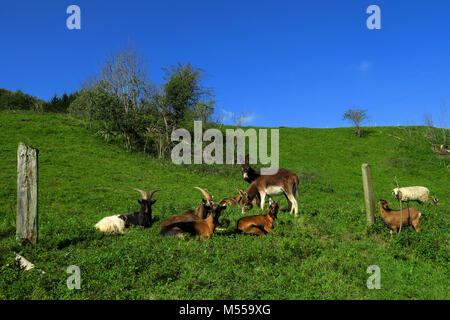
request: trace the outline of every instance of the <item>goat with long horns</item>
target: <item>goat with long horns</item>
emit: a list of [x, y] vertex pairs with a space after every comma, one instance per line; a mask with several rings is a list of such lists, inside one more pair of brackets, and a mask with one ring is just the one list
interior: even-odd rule
[[105, 217], [100, 220], [95, 226], [95, 228], [102, 232], [115, 233], [123, 233], [125, 229], [132, 225], [142, 226], [145, 228], [152, 226], [152, 205], [157, 201], [152, 199], [152, 197], [155, 192], [160, 191], [160, 189], [156, 189], [148, 192], [138, 189], [133, 189], [140, 193], [142, 197], [142, 200], [137, 200], [141, 207], [139, 212], [136, 212], [128, 214], [123, 214]]
[[173, 216], [166, 219], [161, 223], [161, 228], [160, 235], [165, 236], [174, 236], [181, 237], [184, 233], [188, 233], [194, 236], [199, 236], [203, 238], [208, 238], [213, 234], [219, 218], [220, 214], [227, 207], [220, 204], [218, 205], [215, 204], [211, 195], [207, 190], [199, 187], [194, 187], [203, 194], [206, 199], [203, 199], [199, 206], [194, 210], [188, 210], [178, 215]]

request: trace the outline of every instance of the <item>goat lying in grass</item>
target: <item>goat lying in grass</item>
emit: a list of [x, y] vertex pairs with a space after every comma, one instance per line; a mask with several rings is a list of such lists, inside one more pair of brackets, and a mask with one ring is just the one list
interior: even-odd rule
[[135, 212], [130, 214], [124, 214], [105, 217], [100, 220], [95, 226], [95, 228], [102, 232], [113, 233], [123, 233], [126, 228], [132, 225], [137, 225], [142, 226], [145, 228], [150, 227], [152, 223], [152, 210], [151, 206], [157, 201], [151, 199], [153, 194], [160, 189], [149, 191], [148, 194], [144, 191], [137, 189], [133, 189], [139, 192], [142, 196], [142, 200], [137, 200], [141, 207], [139, 212]]
[[[206, 189], [195, 187], [202, 192], [206, 199], [206, 201], [202, 199], [202, 202], [196, 210], [190, 210], [178, 215], [165, 219], [161, 225], [160, 236], [171, 236], [182, 237], [184, 233], [188, 233], [192, 236], [199, 236], [204, 239], [208, 238], [213, 234], [219, 218], [220, 214], [227, 206], [215, 205], [213, 201], [212, 197]], [[206, 218], [200, 218], [200, 215], [209, 216]]]
[[281, 208], [277, 202], [272, 202], [267, 209], [267, 215], [259, 215], [243, 217], [237, 221], [237, 225], [236, 227], [238, 232], [242, 232], [254, 234], [262, 236], [270, 232], [274, 232], [272, 230], [274, 220], [277, 218], [277, 213]]
[[385, 200], [381, 199], [377, 202], [380, 206], [380, 210], [382, 218], [390, 229], [391, 238], [393, 231], [398, 232], [401, 226], [407, 226], [411, 225], [417, 232], [420, 232], [419, 225], [419, 220], [422, 214], [416, 208], [412, 207], [405, 208], [401, 210], [393, 210], [389, 208], [390, 203]]
[[[188, 210], [180, 214], [169, 217], [163, 220], [160, 227], [161, 231], [167, 227], [177, 222], [188, 221], [198, 220], [206, 218], [210, 207], [210, 204], [208, 200], [202, 199], [202, 201], [196, 209]], [[198, 190], [202, 192], [206, 199], [208, 199], [209, 193], [205, 190], [199, 187], [194, 187]]]

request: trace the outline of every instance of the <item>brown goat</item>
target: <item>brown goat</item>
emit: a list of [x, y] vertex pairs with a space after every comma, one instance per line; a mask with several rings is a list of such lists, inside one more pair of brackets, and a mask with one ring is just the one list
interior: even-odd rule
[[277, 213], [281, 208], [277, 202], [272, 202], [267, 209], [267, 215], [260, 215], [250, 216], [244, 217], [238, 220], [236, 227], [238, 232], [242, 232], [254, 234], [262, 236], [270, 232], [274, 232], [272, 230], [274, 220], [277, 218]]
[[[173, 224], [177, 222], [188, 221], [198, 220], [207, 218], [208, 210], [210, 210], [210, 205], [208, 200], [203, 199], [199, 206], [195, 209], [188, 210], [180, 214], [169, 217], [163, 220], [161, 224], [160, 229], [162, 230], [168, 226]], [[207, 192], [201, 188], [195, 187], [197, 189], [202, 192], [204, 196]], [[208, 197], [204, 197], [208, 199]]]
[[243, 214], [246, 210], [250, 210], [253, 208], [253, 204], [259, 206], [259, 197], [255, 197], [252, 201], [247, 201], [248, 195], [246, 191], [242, 190], [238, 190], [238, 195], [234, 198], [226, 198], [220, 201], [219, 205], [223, 206], [227, 206], [232, 205], [240, 206]]
[[198, 236], [205, 240], [211, 237], [215, 230], [220, 214], [222, 210], [226, 209], [226, 206], [214, 205], [212, 211], [206, 219], [202, 219], [198, 220], [177, 222], [167, 227], [161, 231], [160, 235], [172, 235], [180, 237], [184, 233], [188, 233], [192, 236]]
[[390, 203], [385, 200], [381, 199], [377, 202], [380, 206], [380, 210], [382, 218], [390, 229], [391, 238], [393, 231], [398, 232], [400, 227], [412, 225], [413, 229], [420, 233], [419, 224], [419, 220], [422, 214], [416, 208], [412, 207], [405, 208], [401, 210], [393, 210], [389, 208]]
[[[206, 189], [195, 187], [196, 189], [200, 190], [207, 200], [202, 199], [202, 203], [194, 210], [188, 210], [183, 213], [166, 219], [162, 222], [161, 227], [160, 235], [165, 236], [170, 235], [180, 237], [186, 232], [192, 235], [203, 236], [209, 238], [214, 231], [218, 221], [218, 219], [222, 210], [226, 209], [226, 206], [218, 205], [214, 204], [212, 197]], [[205, 218], [208, 214], [210, 215], [206, 218]]]

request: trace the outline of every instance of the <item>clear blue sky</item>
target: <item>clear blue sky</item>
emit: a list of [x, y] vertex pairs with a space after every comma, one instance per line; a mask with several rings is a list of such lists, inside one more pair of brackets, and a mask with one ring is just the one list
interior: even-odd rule
[[[446, 125], [450, 125], [450, 1], [370, 0], [307, 0], [303, 1], [203, 0], [97, 1], [93, 0], [53, 1], [3, 1], [0, 10], [0, 86], [12, 90], [18, 89], [47, 100], [55, 93], [60, 94], [78, 89], [82, 81], [98, 70], [106, 55], [131, 42], [143, 53], [152, 81], [161, 82], [162, 67], [179, 62], [189, 62], [204, 69], [209, 76], [205, 80], [205, 85], [215, 88], [218, 109], [238, 113], [243, 110], [248, 118], [246, 124], [258, 126], [333, 127], [348, 126], [342, 119], [343, 111], [352, 107], [367, 109], [371, 118], [370, 125], [423, 124], [424, 113], [431, 115], [436, 125], [441, 125], [443, 103], [447, 103]], [[66, 7], [76, 3], [81, 9], [81, 30], [67, 30], [66, 25]], [[381, 9], [381, 30], [369, 30], [366, 26], [366, 7], [376, 3]]]

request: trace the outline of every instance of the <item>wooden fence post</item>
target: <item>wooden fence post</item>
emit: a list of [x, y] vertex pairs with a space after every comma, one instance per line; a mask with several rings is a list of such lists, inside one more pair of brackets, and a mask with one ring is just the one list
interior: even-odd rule
[[371, 169], [369, 164], [362, 164], [362, 175], [364, 192], [366, 212], [366, 217], [368, 225], [374, 224], [375, 220], [375, 204], [373, 187], [372, 180]]
[[20, 142], [18, 148], [17, 189], [17, 207], [16, 230], [16, 239], [21, 241], [25, 240], [32, 244], [36, 244], [38, 237], [38, 156], [39, 150], [28, 146]]

